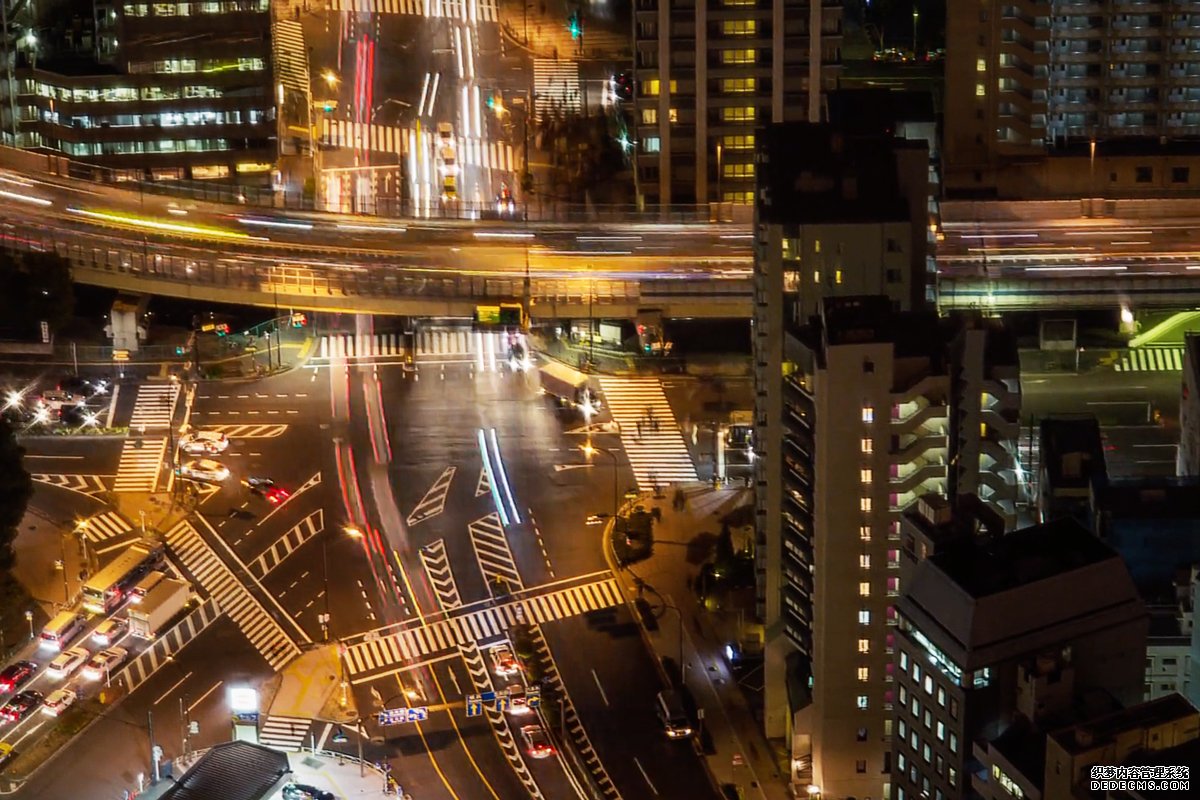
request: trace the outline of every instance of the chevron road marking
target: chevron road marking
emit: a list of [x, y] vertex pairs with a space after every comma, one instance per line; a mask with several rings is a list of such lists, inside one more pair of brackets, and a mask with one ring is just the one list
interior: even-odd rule
[[288, 428], [288, 424], [260, 424], [256, 425], [244, 424], [240, 425], [230, 424], [204, 425], [202, 430], [224, 433], [229, 438], [251, 439], [268, 438], [275, 438], [281, 436]]
[[324, 509], [317, 509], [303, 519], [247, 566], [260, 580], [277, 567], [289, 556], [309, 540], [324, 531]]
[[475, 492], [475, 497], [483, 496], [491, 492], [491, 484], [486, 469], [481, 467], [480, 475]]
[[480, 570], [489, 588], [496, 578], [502, 578], [513, 589], [525, 588], [509, 547], [499, 516], [493, 512], [486, 516], [468, 524], [468, 530]]
[[38, 474], [30, 475], [34, 481], [58, 488], [75, 492], [96, 499], [95, 495], [102, 493], [107, 490], [102, 478], [107, 476], [80, 474]]
[[94, 544], [109, 539], [131, 532], [132, 525], [116, 512], [108, 511], [90, 517], [77, 524], [77, 529], [81, 531], [85, 539]]
[[441, 607], [445, 610], [451, 610], [459, 608], [462, 604], [448, 560], [443, 539], [438, 539], [433, 542], [421, 548], [419, 552], [420, 558], [428, 578], [436, 593]]
[[411, 527], [425, 520], [438, 515], [443, 512], [451, 483], [456, 471], [456, 466], [449, 466], [442, 473], [407, 518], [407, 524]]

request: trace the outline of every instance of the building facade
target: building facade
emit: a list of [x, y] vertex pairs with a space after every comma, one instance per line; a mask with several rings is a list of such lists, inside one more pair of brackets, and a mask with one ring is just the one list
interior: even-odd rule
[[1099, 3], [1086, 0], [985, 0], [975, 3], [947, 2], [947, 56], [945, 76], [945, 179], [948, 192], [1008, 196], [1108, 196], [1194, 190], [1200, 183], [1200, 113], [1194, 103], [1200, 96], [1200, 13], [1194, 3]]
[[819, 318], [802, 327], [796, 318], [796, 297], [781, 282], [768, 289], [769, 269], [760, 270], [755, 323], [757, 514], [760, 616], [766, 629], [765, 705], [767, 734], [791, 737], [794, 782], [800, 790], [815, 785], [827, 797], [881, 797], [890, 778], [892, 691], [888, 681], [895, 644], [895, 601], [900, 591], [900, 515], [927, 494], [983, 493], [990, 508], [1011, 519], [1019, 489], [1014, 461], [1020, 401], [1012, 339], [976, 320], [940, 320], [931, 312], [895, 312], [888, 297], [826, 298]]
[[277, 156], [275, 91], [272, 68], [270, 4], [265, 0], [216, 0], [212, 2], [116, 3], [110, 10], [116, 52], [86, 53], [49, 39], [23, 52], [16, 71], [16, 133], [19, 146], [52, 152], [107, 170], [117, 179], [198, 180], [257, 183], [269, 182]]
[[[920, 561], [917, 553], [906, 551], [901, 558], [914, 560], [913, 576], [897, 600], [894, 675], [893, 799], [1004, 796], [989, 791], [995, 765], [1013, 786], [1012, 774], [1025, 763], [1029, 740], [1092, 701], [1130, 705], [1140, 702], [1143, 688], [1148, 621], [1145, 608], [1120, 557], [1073, 520], [1064, 519], [993, 538], [966, 538]], [[1010, 796], [1024, 795], [1004, 785]]]
[[636, 99], [633, 107], [638, 189], [647, 204], [668, 206], [722, 202], [745, 205], [753, 203], [755, 129], [771, 122], [824, 120], [822, 93], [835, 88], [840, 66], [842, 4], [836, 0], [636, 0], [634, 22]]
[[1177, 455], [1177, 475], [1184, 477], [1200, 477], [1200, 336], [1188, 333], [1185, 337], [1185, 343], [1180, 400], [1180, 443]]

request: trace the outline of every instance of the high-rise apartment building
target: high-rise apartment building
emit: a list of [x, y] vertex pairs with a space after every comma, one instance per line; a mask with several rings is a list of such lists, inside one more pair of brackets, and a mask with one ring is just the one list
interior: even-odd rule
[[897, 800], [1040, 796], [1012, 790], [1017, 772], [1041, 772], [1027, 767], [1023, 755], [1044, 746], [1044, 732], [1140, 702], [1143, 693], [1148, 622], [1147, 611], [1120, 556], [1072, 519], [1065, 518], [998, 537], [966, 535], [956, 542], [942, 541], [935, 552], [921, 559], [921, 536], [905, 539], [902, 556], [912, 574], [896, 603], [895, 653], [886, 692], [892, 716], [892, 798]]
[[22, 42], [15, 73], [16, 99], [3, 98], [5, 139], [12, 142], [14, 109], [16, 139], [19, 146], [44, 150], [110, 170], [116, 179], [197, 180], [268, 183], [277, 157], [276, 112], [271, 43], [270, 4], [265, 0], [181, 0], [174, 2], [119, 2], [103, 9], [103, 18], [96, 21], [95, 46], [47, 28], [39, 39]]
[[1088, 0], [984, 0], [947, 3], [945, 102], [944, 176], [948, 192], [981, 195], [1098, 197], [1194, 190], [1200, 185], [1200, 109], [1200, 6], [1193, 2], [1098, 2]]
[[900, 515], [926, 494], [978, 494], [991, 510], [1012, 523], [1019, 490], [1015, 457], [1020, 401], [1015, 343], [1004, 331], [973, 318], [940, 319], [932, 312], [897, 312], [887, 297], [825, 298], [818, 318], [802, 325], [793, 281], [776, 267], [796, 268], [792, 261], [762, 258], [763, 248], [782, 246], [772, 225], [760, 217], [755, 306], [757, 514], [760, 615], [766, 632], [765, 705], [767, 735], [791, 737], [795, 784], [818, 786], [824, 797], [881, 797], [890, 776], [892, 693], [887, 681], [895, 645], [895, 602], [900, 590]]
[[714, 201], [750, 205], [755, 191], [754, 154], [756, 129], [771, 122], [823, 120], [822, 93], [835, 88], [840, 66], [842, 3], [837, 0], [636, 0], [634, 21], [636, 93], [633, 107], [639, 191], [648, 204], [674, 205], [703, 204]]

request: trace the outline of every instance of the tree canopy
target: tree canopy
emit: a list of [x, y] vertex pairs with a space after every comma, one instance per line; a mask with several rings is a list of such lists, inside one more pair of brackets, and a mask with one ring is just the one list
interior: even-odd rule
[[0, 275], [4, 275], [4, 286], [0, 296], [0, 331], [15, 338], [27, 338], [39, 336], [40, 322], [46, 321], [52, 330], [59, 329], [72, 318], [74, 311], [74, 295], [69, 263], [55, 255], [47, 253], [22, 253], [0, 252]]
[[6, 419], [0, 417], [0, 570], [10, 569], [14, 560], [13, 544], [33, 491], [32, 478], [23, 465], [24, 450], [17, 442], [14, 430]]

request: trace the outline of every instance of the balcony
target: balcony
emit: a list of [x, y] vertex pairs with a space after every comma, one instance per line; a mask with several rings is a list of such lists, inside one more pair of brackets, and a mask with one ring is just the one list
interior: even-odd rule
[[948, 377], [943, 375], [924, 375], [906, 384], [900, 383], [894, 386], [892, 393], [892, 404], [902, 404], [914, 401], [918, 398], [926, 399], [930, 397], [943, 398], [948, 394], [949, 381]]
[[1020, 424], [1018, 420], [1005, 418], [998, 408], [988, 408], [981, 410], [980, 421], [987, 424], [988, 428], [1001, 439], [1015, 440], [1019, 437], [1020, 429]]
[[913, 432], [919, 427], [935, 420], [945, 420], [947, 416], [947, 406], [920, 397], [914, 402], [906, 403], [893, 406], [892, 421], [889, 431], [894, 435], [900, 435]]
[[1001, 442], [993, 438], [985, 437], [980, 440], [980, 452], [985, 455], [989, 456], [1000, 464], [1010, 464], [1013, 456], [1004, 446]]
[[903, 437], [898, 437], [899, 445], [890, 452], [893, 461], [900, 463], [910, 462], [935, 449], [944, 452], [948, 449], [948, 437], [943, 433], [929, 434]]
[[914, 490], [917, 486], [927, 481], [937, 479], [945, 479], [947, 475], [947, 467], [942, 457], [927, 458], [922, 457], [907, 463], [892, 465], [893, 474], [889, 479], [889, 492], [900, 494]]

